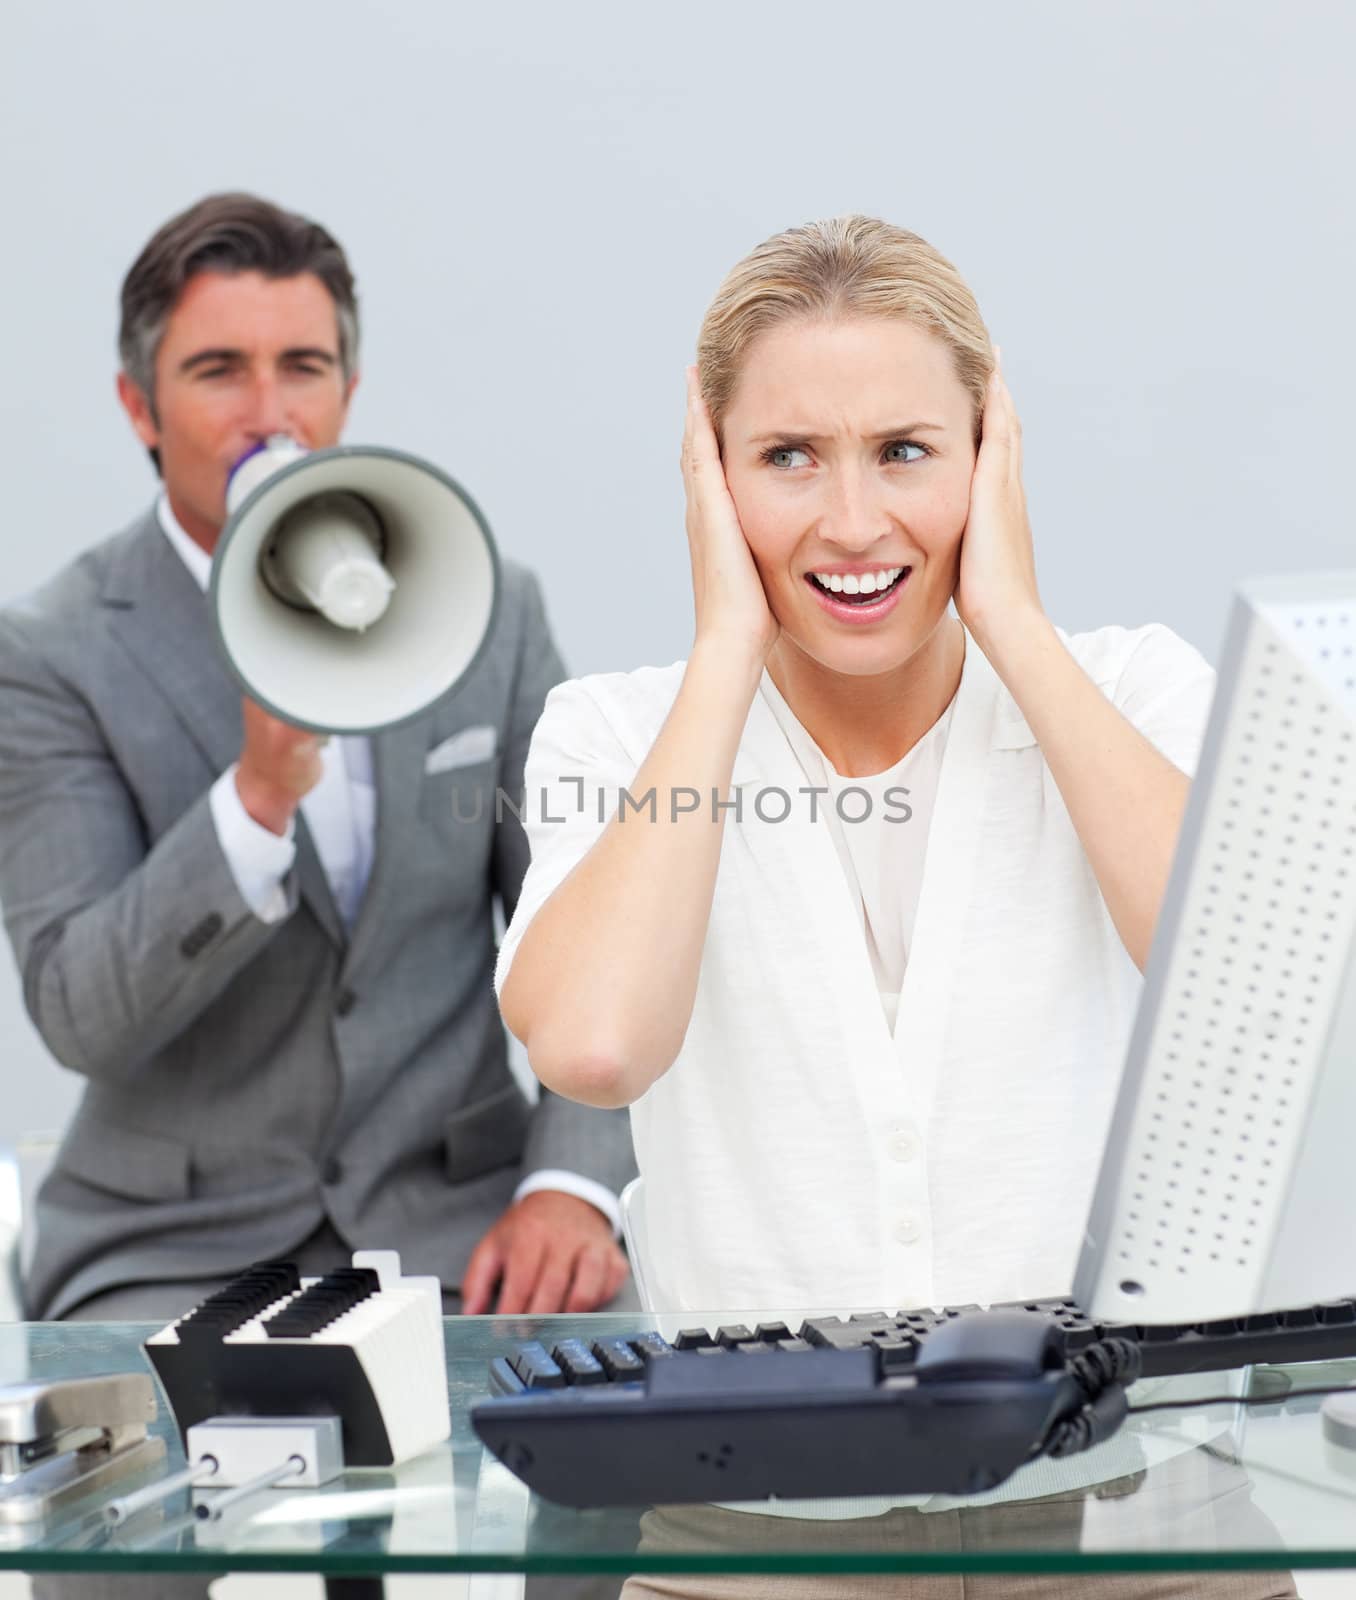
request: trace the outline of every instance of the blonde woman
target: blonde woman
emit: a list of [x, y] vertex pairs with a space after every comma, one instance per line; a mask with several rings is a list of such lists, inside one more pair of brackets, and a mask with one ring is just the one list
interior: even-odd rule
[[1061, 634], [1041, 607], [1022, 488], [1020, 427], [976, 303], [954, 268], [920, 238], [881, 222], [853, 217], [791, 230], [763, 244], [725, 280], [702, 327], [682, 450], [697, 627], [691, 656], [669, 667], [576, 680], [550, 693], [525, 774], [533, 861], [497, 964], [502, 1011], [543, 1083], [597, 1106], [629, 1105], [649, 1217], [651, 1299], [664, 1309], [803, 1304], [926, 1305], [1066, 1292], [1125, 1043], [1212, 693], [1211, 668], [1164, 626]]
[[[896, 1308], [1067, 1293], [1116, 1082], [1213, 692], [1213, 672], [1193, 648], [1160, 624], [1063, 633], [1042, 607], [1023, 492], [1019, 420], [976, 302], [954, 267], [920, 237], [877, 220], [849, 217], [793, 229], [764, 242], [725, 279], [701, 327], [682, 455], [696, 620], [692, 654], [669, 667], [582, 678], [551, 691], [525, 770], [532, 862], [497, 964], [501, 1010], [544, 1085], [598, 1107], [628, 1106], [646, 1193], [648, 1297], [662, 1310], [829, 1305]], [[1168, 1595], [1176, 1583], [1139, 1578], [1051, 1583], [881, 1579], [883, 1593]], [[1182, 1592], [1242, 1596], [1294, 1594], [1286, 1575], [1228, 1575]], [[721, 1580], [666, 1587], [653, 1593], [726, 1593]]]

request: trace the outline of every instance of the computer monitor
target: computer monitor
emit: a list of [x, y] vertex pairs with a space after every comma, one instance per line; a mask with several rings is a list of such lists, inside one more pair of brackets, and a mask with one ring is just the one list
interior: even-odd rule
[[1356, 571], [1255, 581], [1240, 588], [1231, 615], [1208, 727], [1153, 945], [1075, 1279], [1074, 1296], [1097, 1319], [1136, 1323], [1192, 1322], [1307, 1305], [1356, 1294]]

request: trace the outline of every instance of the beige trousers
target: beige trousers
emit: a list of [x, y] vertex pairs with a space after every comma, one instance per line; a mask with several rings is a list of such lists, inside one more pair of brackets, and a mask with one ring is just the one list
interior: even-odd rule
[[[655, 1556], [720, 1552], [776, 1555], [787, 1561], [811, 1552], [828, 1566], [834, 1557], [898, 1555], [902, 1567], [910, 1557], [1027, 1550], [1082, 1552], [1132, 1550], [1167, 1555], [1174, 1551], [1283, 1549], [1277, 1530], [1252, 1502], [1250, 1482], [1224, 1440], [1212, 1448], [1191, 1450], [1149, 1471], [1084, 1490], [1044, 1498], [935, 1512], [898, 1508], [877, 1517], [835, 1521], [812, 1521], [730, 1511], [712, 1506], [657, 1507], [642, 1517], [639, 1553]], [[1187, 1571], [1145, 1573], [979, 1574], [948, 1573], [683, 1575], [644, 1574], [628, 1578], [621, 1600], [1296, 1600], [1294, 1580], [1287, 1570], [1235, 1572]]]

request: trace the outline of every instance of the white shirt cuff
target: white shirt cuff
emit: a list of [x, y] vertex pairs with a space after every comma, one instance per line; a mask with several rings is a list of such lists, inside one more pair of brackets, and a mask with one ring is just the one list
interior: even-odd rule
[[532, 1173], [519, 1184], [513, 1196], [514, 1203], [537, 1191], [550, 1190], [568, 1193], [587, 1202], [604, 1214], [611, 1226], [615, 1238], [620, 1238], [622, 1233], [620, 1206], [616, 1195], [604, 1185], [581, 1175], [558, 1169], [542, 1169]]
[[245, 809], [235, 782], [236, 768], [234, 764], [211, 786], [210, 805], [217, 837], [238, 890], [248, 906], [261, 921], [272, 924], [287, 915], [287, 897], [281, 883], [295, 860], [294, 823], [289, 821], [287, 833], [281, 837], [254, 820]]

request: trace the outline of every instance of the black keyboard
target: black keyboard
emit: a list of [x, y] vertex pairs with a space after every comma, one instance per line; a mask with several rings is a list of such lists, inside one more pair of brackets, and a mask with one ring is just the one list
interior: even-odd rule
[[[491, 1451], [534, 1490], [566, 1505], [587, 1506], [794, 1497], [976, 1492], [994, 1486], [1039, 1450], [1055, 1420], [1077, 1407], [1067, 1372], [1110, 1339], [1135, 1345], [1143, 1377], [1227, 1370], [1250, 1364], [1356, 1357], [1356, 1300], [1189, 1325], [1147, 1326], [1094, 1322], [1069, 1298], [852, 1316], [810, 1318], [794, 1329], [781, 1322], [682, 1329], [671, 1342], [651, 1331], [601, 1338], [526, 1343], [490, 1363], [490, 1398], [472, 1409], [472, 1426]], [[994, 1311], [1026, 1314], [1043, 1342], [1045, 1371], [1019, 1379], [980, 1373], [982, 1381], [948, 1385], [919, 1381], [930, 1365], [923, 1353], [938, 1328]]]

